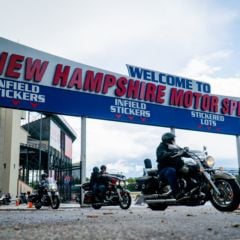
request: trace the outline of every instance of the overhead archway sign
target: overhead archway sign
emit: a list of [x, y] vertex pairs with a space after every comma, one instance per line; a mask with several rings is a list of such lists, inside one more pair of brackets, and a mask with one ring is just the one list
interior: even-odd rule
[[104, 70], [58, 57], [5, 39], [0, 37], [0, 106], [2, 107], [76, 116], [149, 125], [167, 127], [235, 135], [240, 135], [240, 98], [216, 95], [211, 94], [210, 84], [185, 78], [128, 65], [129, 76], [124, 75]]

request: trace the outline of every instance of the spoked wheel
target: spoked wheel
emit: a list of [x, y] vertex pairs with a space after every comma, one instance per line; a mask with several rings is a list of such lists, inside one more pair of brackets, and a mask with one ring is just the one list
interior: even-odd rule
[[240, 189], [237, 183], [233, 180], [231, 180], [219, 179], [215, 181], [215, 184], [218, 189], [220, 193], [220, 195], [218, 195], [213, 189], [211, 192], [211, 201], [214, 207], [219, 210], [222, 211], [233, 211], [237, 209], [239, 205], [240, 201]]
[[121, 208], [125, 210], [129, 208], [131, 204], [131, 197], [129, 192], [124, 191], [123, 190], [121, 194], [122, 200], [119, 201], [119, 204]]
[[168, 207], [166, 206], [168, 205], [164, 204], [160, 203], [162, 204], [148, 204], [148, 205], [151, 210], [158, 211], [163, 211]]
[[60, 205], [60, 200], [58, 196], [52, 196], [52, 201], [51, 205], [52, 209], [58, 209]]

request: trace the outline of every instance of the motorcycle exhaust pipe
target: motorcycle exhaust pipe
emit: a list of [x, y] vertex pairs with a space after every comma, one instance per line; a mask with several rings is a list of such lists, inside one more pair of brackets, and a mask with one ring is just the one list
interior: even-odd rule
[[176, 199], [158, 199], [154, 200], [146, 200], [146, 203], [152, 204], [157, 203], [155, 204], [160, 203], [175, 204], [176, 203]]
[[171, 190], [167, 192], [162, 194], [155, 194], [143, 195], [143, 196], [145, 200], [150, 199], [158, 199], [160, 197], [167, 197], [171, 192]]
[[155, 199], [159, 198], [159, 195], [157, 194], [151, 194], [149, 195], [143, 195], [143, 197], [145, 200], [150, 199]]

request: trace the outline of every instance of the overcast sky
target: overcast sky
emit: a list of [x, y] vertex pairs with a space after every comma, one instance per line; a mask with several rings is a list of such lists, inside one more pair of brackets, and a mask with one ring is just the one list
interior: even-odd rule
[[[123, 0], [119, 1], [107, 0], [69, 0], [43, 0], [39, 1], [25, 0], [0, 0], [1, 11], [0, 18], [0, 36], [46, 52], [81, 63], [127, 75], [126, 64], [134, 65], [210, 83], [213, 94], [240, 97], [240, 2], [217, 0], [208, 1], [200, 0], [165, 1], [159, 0]], [[87, 119], [87, 176], [90, 172], [94, 165], [106, 164], [109, 170], [122, 172], [128, 176], [141, 176], [144, 158], [152, 158], [155, 166], [155, 151], [160, 141], [162, 133], [168, 131], [168, 129], [130, 124]], [[201, 149], [203, 145], [207, 145], [209, 153], [215, 157], [218, 166], [238, 168], [236, 141], [235, 136], [229, 136], [180, 130], [176, 130], [177, 141], [179, 145], [197, 149]], [[79, 135], [80, 129], [80, 118], [66, 118]], [[74, 145], [74, 162], [79, 161], [80, 143], [78, 138]]]

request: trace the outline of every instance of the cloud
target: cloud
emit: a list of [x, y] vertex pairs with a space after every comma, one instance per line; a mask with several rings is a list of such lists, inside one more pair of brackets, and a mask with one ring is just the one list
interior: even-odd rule
[[183, 70], [179, 72], [180, 75], [210, 83], [213, 95], [214, 94], [228, 96], [236, 97], [240, 98], [240, 76], [238, 75], [226, 77], [221, 77], [215, 76], [224, 66], [225, 61], [232, 57], [232, 51], [226, 50], [220, 50], [222, 51], [213, 52], [209, 54], [195, 57], [190, 60], [189, 61], [186, 66]]
[[186, 75], [187, 75], [193, 78], [197, 79], [211, 76], [217, 72], [222, 68], [219, 66], [209, 65], [212, 63], [214, 63], [214, 61], [218, 61], [221, 59], [225, 59], [230, 57], [231, 53], [231, 51], [223, 50], [220, 51], [211, 53], [207, 55], [201, 56], [197, 56], [193, 58], [188, 62], [186, 67], [183, 69], [181, 74], [185, 76]]
[[[200, 1], [185, 0], [184, 3], [176, 1], [161, 1], [151, 0], [150, 2], [133, 0], [129, 1], [125, 0], [118, 2], [109, 0], [81, 2], [74, 0], [69, 5], [64, 1], [56, 0], [48, 1], [44, 0], [38, 3], [27, 1], [21, 2], [9, 0], [1, 5], [2, 12], [0, 18], [0, 24], [2, 35], [16, 41], [57, 55], [88, 64], [118, 72], [126, 72], [125, 63], [171, 72], [184, 67], [186, 61], [195, 54], [201, 54], [224, 47], [232, 43], [231, 25], [239, 19], [238, 8], [232, 8], [213, 2], [207, 4]], [[21, 18], [16, 22], [14, 18], [9, 18], [9, 11], [13, 15], [21, 12]]]

